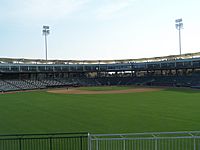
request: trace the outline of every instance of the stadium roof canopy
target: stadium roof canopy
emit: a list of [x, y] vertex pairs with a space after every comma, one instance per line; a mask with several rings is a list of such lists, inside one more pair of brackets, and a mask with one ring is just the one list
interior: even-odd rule
[[0, 58], [0, 63], [4, 63], [19, 64], [104, 64], [121, 63], [131, 63], [148, 62], [163, 61], [167, 61], [180, 59], [184, 59], [195, 58], [200, 57], [200, 52], [196, 52], [198, 53], [190, 53], [179, 55], [173, 55], [158, 57], [147, 58], [131, 59], [126, 59], [102, 60], [49, 60], [47, 61], [43, 59], [33, 59], [15, 58]]

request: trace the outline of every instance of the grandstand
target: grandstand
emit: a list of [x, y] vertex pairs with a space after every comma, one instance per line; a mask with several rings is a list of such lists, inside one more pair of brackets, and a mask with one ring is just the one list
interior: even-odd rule
[[50, 60], [48, 61], [36, 59], [20, 59], [4, 58], [0, 58], [0, 91], [4, 92], [9, 91], [25, 90], [40, 89], [58, 87], [81, 86], [113, 85], [134, 85], [157, 86], [196, 87], [195, 88], [200, 87], [200, 52], [198, 53], [192, 53], [180, 55], [174, 55], [170, 56], [149, 58], [135, 59], [113, 60]]

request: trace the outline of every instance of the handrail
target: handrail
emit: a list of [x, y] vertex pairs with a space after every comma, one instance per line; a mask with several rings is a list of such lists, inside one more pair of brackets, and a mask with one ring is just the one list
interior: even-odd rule
[[0, 138], [3, 137], [16, 137], [31, 136], [50, 136], [65, 135], [88, 135], [88, 132], [74, 132], [70, 133], [71, 132], [67, 133], [48, 133], [44, 134], [46, 133], [36, 134], [0, 134]]
[[180, 134], [178, 135], [183, 134], [181, 135], [186, 134], [188, 135], [186, 136], [190, 135], [191, 136], [195, 136], [191, 134], [200, 134], [200, 131], [179, 131], [177, 132], [152, 132], [136, 133], [123, 133], [119, 134], [121, 133], [117, 134], [90, 134], [91, 137], [105, 137], [120, 136], [139, 136], [150, 135], [150, 136], [157, 135], [176, 135]]

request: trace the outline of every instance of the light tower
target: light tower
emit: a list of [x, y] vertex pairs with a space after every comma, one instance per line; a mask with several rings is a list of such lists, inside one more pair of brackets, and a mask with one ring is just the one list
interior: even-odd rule
[[181, 54], [181, 29], [183, 29], [183, 27], [182, 18], [175, 20], [176, 25], [175, 23], [175, 25], [177, 30], [179, 30], [179, 44], [180, 56]]
[[42, 31], [45, 38], [45, 50], [46, 60], [47, 62], [47, 35], [51, 34], [50, 33], [50, 31], [49, 26], [43, 26], [43, 30]]

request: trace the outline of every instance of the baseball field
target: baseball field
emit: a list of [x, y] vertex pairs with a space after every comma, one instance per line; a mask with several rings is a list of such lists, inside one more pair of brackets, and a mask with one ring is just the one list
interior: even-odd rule
[[148, 88], [126, 87], [115, 87], [88, 87], [72, 89], [62, 89], [42, 91], [21, 92], [5, 94], [0, 94], [0, 134], [31, 133], [77, 132], [83, 131], [93, 133], [120, 133], [160, 131], [173, 131], [200, 130], [200, 90], [168, 88]]

